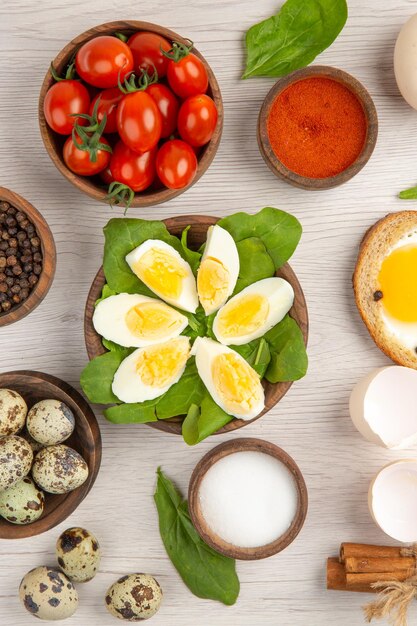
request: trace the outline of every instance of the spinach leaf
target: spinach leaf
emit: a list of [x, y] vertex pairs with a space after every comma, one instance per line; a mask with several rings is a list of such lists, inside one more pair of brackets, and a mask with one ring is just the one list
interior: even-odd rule
[[80, 379], [80, 383], [83, 390], [90, 402], [102, 404], [118, 403], [119, 399], [112, 393], [112, 384], [115, 373], [121, 363], [133, 350], [117, 346], [118, 350], [113, 350], [97, 357], [88, 363], [82, 372]]
[[194, 359], [192, 356], [188, 361], [184, 372], [180, 380], [176, 383], [160, 398], [156, 405], [156, 411], [158, 419], [165, 419], [179, 415], [186, 415], [190, 407], [194, 403], [200, 404], [205, 391], [203, 383], [198, 374]]
[[247, 53], [246, 68], [242, 78], [248, 78], [254, 76], [282, 76], [311, 63], [315, 57], [332, 44], [341, 31], [347, 20], [347, 5], [346, 0], [287, 0], [277, 14], [251, 27], [246, 34], [246, 45]]
[[113, 423], [144, 423], [157, 421], [155, 410], [156, 400], [152, 400], [139, 403], [121, 404], [113, 406], [104, 410], [104, 414], [107, 420]]
[[248, 362], [261, 378], [263, 378], [271, 360], [270, 346], [264, 337], [262, 337], [249, 343], [238, 346], [229, 346], [237, 352]]
[[161, 537], [168, 555], [182, 579], [194, 595], [201, 598], [217, 600], [227, 605], [231, 605], [236, 602], [240, 587], [236, 571], [235, 561], [216, 552], [205, 543], [198, 534], [191, 521], [188, 511], [187, 501], [182, 499], [180, 494], [173, 484], [158, 467], [157, 487], [154, 496], [159, 518], [159, 526]]
[[204, 312], [203, 308], [199, 306], [197, 310], [194, 314], [185, 312], [181, 310], [180, 312], [188, 317], [188, 325], [182, 334], [188, 336], [193, 341], [199, 336], [203, 337], [206, 336], [207, 330], [207, 319]]
[[[236, 243], [248, 238], [257, 237], [262, 241], [275, 266], [275, 269], [279, 269], [292, 255], [295, 250], [300, 239], [302, 230], [301, 225], [295, 217], [281, 210], [270, 207], [265, 207], [256, 214], [253, 215], [242, 212], [237, 213], [219, 220], [218, 224], [227, 230], [232, 236]], [[256, 265], [256, 260], [251, 258], [251, 263]]]
[[259, 237], [250, 237], [240, 241], [236, 244], [239, 256], [240, 267], [239, 276], [233, 295], [239, 292], [246, 287], [253, 283], [262, 279], [274, 276], [275, 272], [275, 267], [271, 257], [267, 251], [263, 242]]
[[191, 405], [182, 425], [182, 434], [185, 442], [189, 445], [195, 445], [221, 428], [234, 418], [221, 409], [215, 402], [207, 390], [206, 390], [199, 406], [195, 404]]
[[96, 300], [95, 305], [96, 306], [102, 301], [109, 297], [113, 295], [117, 295], [117, 292], [111, 289], [107, 283], [106, 282], [103, 286], [102, 291], [100, 298]]
[[181, 237], [181, 245], [183, 252], [183, 257], [190, 265], [194, 273], [196, 273], [199, 266], [202, 254], [199, 252], [191, 250], [188, 246], [187, 241], [188, 232], [191, 226], [187, 226], [183, 231]]
[[399, 197], [400, 199], [411, 200], [416, 200], [417, 198], [417, 186], [404, 190], [399, 193]]
[[272, 383], [297, 380], [303, 377], [306, 373], [308, 365], [308, 359], [302, 333], [296, 321], [287, 314], [283, 320], [269, 331], [264, 336], [270, 347], [271, 353], [271, 361], [265, 375], [268, 381]]

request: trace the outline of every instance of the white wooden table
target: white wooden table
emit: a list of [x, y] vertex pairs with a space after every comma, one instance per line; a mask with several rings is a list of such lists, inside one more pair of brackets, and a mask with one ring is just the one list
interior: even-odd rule
[[0, 183], [22, 194], [42, 212], [52, 228], [57, 243], [58, 263], [55, 281], [44, 303], [26, 319], [0, 330], [0, 371], [28, 368], [56, 374], [79, 388], [79, 375], [87, 360], [83, 336], [83, 311], [88, 289], [102, 259], [102, 228], [110, 217], [119, 213], [82, 195], [59, 174], [45, 153], [37, 125], [37, 94], [49, 62], [70, 38], [98, 23], [127, 18], [159, 22], [191, 38], [209, 61], [219, 81], [225, 104], [225, 127], [218, 155], [203, 179], [188, 192], [160, 207], [131, 211], [132, 216], [157, 219], [192, 212], [220, 216], [240, 210], [254, 212], [269, 204], [294, 213], [303, 222], [304, 236], [292, 262], [306, 293], [310, 316], [309, 371], [305, 379], [295, 384], [280, 404], [261, 420], [226, 438], [246, 435], [266, 438], [282, 446], [296, 459], [306, 478], [310, 499], [309, 515], [300, 537], [283, 553], [265, 561], [237, 563], [242, 593], [233, 608], [195, 598], [185, 587], [167, 557], [159, 537], [154, 503], [155, 471], [158, 464], [185, 490], [193, 467], [204, 453], [222, 440], [216, 436], [190, 449], [179, 439], [144, 426], [119, 426], [108, 424], [96, 408], [103, 438], [103, 462], [96, 484], [87, 499], [63, 525], [39, 537], [17, 541], [0, 541], [0, 624], [7, 626], [26, 626], [33, 621], [20, 605], [16, 594], [21, 577], [33, 566], [52, 563], [57, 534], [72, 524], [88, 527], [97, 535], [103, 548], [102, 568], [93, 582], [79, 587], [80, 607], [67, 626], [91, 626], [116, 624], [103, 605], [106, 588], [121, 575], [134, 571], [150, 572], [159, 579], [165, 594], [163, 606], [151, 623], [155, 626], [323, 626], [357, 626], [364, 623], [360, 607], [371, 596], [325, 591], [325, 559], [336, 554], [341, 541], [391, 542], [376, 528], [367, 510], [367, 489], [373, 474], [387, 462], [413, 454], [384, 451], [364, 441], [352, 426], [348, 413], [348, 396], [353, 385], [366, 371], [389, 362], [371, 341], [357, 313], [350, 283], [358, 244], [366, 228], [387, 212], [405, 208], [395, 193], [417, 182], [417, 112], [409, 108], [397, 92], [392, 66], [393, 44], [401, 25], [417, 8], [413, 0], [349, 0], [350, 18], [335, 44], [317, 60], [350, 71], [369, 88], [379, 112], [380, 132], [375, 154], [361, 173], [341, 188], [318, 193], [298, 190], [276, 179], [263, 163], [256, 144], [256, 122], [260, 106], [274, 79], [239, 80], [243, 65], [242, 35], [250, 25], [272, 14], [281, 4], [274, 0], [148, 0], [142, 3], [125, 0], [3, 0], [0, 5]]

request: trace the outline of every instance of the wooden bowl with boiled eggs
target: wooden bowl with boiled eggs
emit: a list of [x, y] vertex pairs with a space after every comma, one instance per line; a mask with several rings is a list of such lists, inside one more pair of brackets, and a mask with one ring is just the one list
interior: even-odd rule
[[[92, 284], [86, 304], [84, 322], [84, 330], [87, 352], [90, 360], [106, 352], [102, 342], [102, 338], [95, 330], [92, 320], [96, 302], [100, 297], [105, 282], [104, 269], [100, 268]], [[217, 223], [218, 218], [207, 216], [180, 216], [163, 220], [169, 232], [178, 238], [186, 227], [190, 226], [188, 233], [188, 245], [197, 251], [206, 240], [208, 228]], [[289, 313], [299, 325], [306, 344], [308, 336], [308, 316], [306, 303], [302, 289], [295, 274], [287, 262], [277, 271], [277, 276], [284, 278], [292, 285], [295, 294], [294, 303]], [[238, 429], [258, 419], [278, 403], [291, 387], [292, 382], [270, 383], [263, 378], [263, 384], [265, 392], [265, 408], [257, 417], [251, 420], [245, 420], [234, 418], [216, 433], [225, 433]], [[174, 434], [181, 435], [184, 416], [180, 415], [172, 418], [149, 423], [149, 425], [160, 430]]]
[[[44, 509], [42, 515], [34, 521], [22, 524], [12, 523], [0, 515], [0, 539], [15, 539], [38, 535], [52, 528], [63, 521], [75, 510], [88, 494], [94, 483], [100, 467], [102, 449], [100, 431], [94, 414], [90, 406], [72, 386], [60, 379], [45, 373], [27, 370], [7, 372], [0, 374], [0, 389], [13, 391], [21, 396], [29, 409], [42, 400], [53, 399], [69, 408], [75, 418], [72, 435], [63, 441], [63, 445], [69, 447], [84, 459], [83, 472], [88, 474], [80, 486], [66, 493], [54, 494], [49, 492], [44, 494]], [[25, 455], [31, 451], [24, 448], [32, 447], [34, 456], [41, 446], [28, 437], [27, 431], [17, 432], [13, 429]], [[17, 512], [11, 510], [15, 505], [3, 497], [7, 490], [0, 493], [0, 502], [9, 515], [14, 518]], [[26, 409], [22, 420], [26, 422]], [[31, 508], [33, 503], [28, 501], [27, 505]], [[50, 451], [53, 446], [43, 448]], [[2, 441], [8, 440], [6, 435]], [[35, 471], [32, 466], [33, 473], [35, 479]], [[26, 440], [23, 444], [21, 438]]]

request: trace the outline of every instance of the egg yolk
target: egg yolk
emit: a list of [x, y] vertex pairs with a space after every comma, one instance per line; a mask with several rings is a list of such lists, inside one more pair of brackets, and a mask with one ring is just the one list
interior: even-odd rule
[[134, 262], [133, 269], [137, 276], [153, 291], [163, 297], [167, 297], [173, 299], [177, 299], [182, 293], [183, 280], [188, 275], [179, 260], [167, 251], [162, 249], [152, 248], [143, 254], [138, 261]]
[[175, 331], [181, 327], [182, 323], [182, 318], [175, 310], [161, 303], [143, 302], [131, 308], [127, 313], [125, 317], [126, 326], [133, 335], [139, 338], [151, 339], [158, 338], [162, 338], [168, 334]]
[[262, 387], [258, 375], [250, 366], [250, 365], [233, 353], [223, 353], [215, 357], [212, 362], [211, 371], [214, 385], [223, 402], [227, 412], [239, 415], [245, 415], [253, 406], [259, 402], [262, 396]]
[[256, 331], [265, 324], [269, 313], [269, 304], [267, 298], [259, 294], [248, 294], [243, 296], [235, 298], [228, 303], [224, 307], [219, 313], [216, 320], [217, 326], [217, 334], [225, 338], [230, 337], [241, 337]]
[[219, 260], [212, 257], [207, 257], [201, 264], [197, 276], [197, 288], [200, 301], [205, 311], [214, 311], [224, 302], [228, 295], [228, 290], [230, 282], [230, 274], [228, 270]]
[[382, 301], [383, 306], [387, 313], [395, 319], [402, 322], [417, 322], [417, 246], [410, 244], [396, 249], [389, 254], [382, 263], [379, 275], [379, 282], [383, 297]]
[[174, 340], [161, 345], [157, 345], [141, 350], [136, 363], [136, 371], [143, 384], [148, 386], [160, 388], [165, 386], [178, 376], [181, 371], [184, 367], [190, 353], [189, 343], [181, 340]]

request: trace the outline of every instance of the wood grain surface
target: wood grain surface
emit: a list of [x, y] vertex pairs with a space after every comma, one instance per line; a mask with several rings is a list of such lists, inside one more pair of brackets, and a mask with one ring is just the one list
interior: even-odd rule
[[[90, 583], [79, 587], [80, 606], [76, 615], [65, 622], [66, 626], [111, 626], [117, 623], [103, 608], [106, 588], [124, 573], [143, 571], [155, 574], [165, 591], [161, 611], [149, 622], [154, 626], [360, 626], [364, 623], [361, 608], [367, 596], [326, 590], [326, 558], [337, 555], [342, 540], [394, 545], [374, 524], [367, 509], [367, 489], [374, 474], [388, 462], [417, 455], [416, 450], [388, 451], [364, 441], [354, 428], [348, 414], [348, 395], [360, 376], [391, 362], [376, 348], [358, 314], [353, 297], [351, 279], [359, 243], [367, 228], [386, 213], [405, 208], [417, 209], [417, 203], [397, 200], [398, 191], [417, 183], [417, 114], [400, 96], [394, 78], [392, 60], [395, 39], [402, 24], [417, 8], [415, 0], [349, 0], [350, 20], [334, 44], [317, 59], [317, 63], [340, 67], [358, 78], [369, 91], [378, 110], [380, 135], [373, 156], [360, 173], [340, 188], [311, 193], [291, 186], [275, 177], [265, 165], [256, 143], [256, 128], [260, 105], [275, 81], [267, 78], [239, 80], [243, 69], [243, 35], [248, 27], [278, 10], [281, 0], [178, 0], [174, 3], [158, 0], [136, 3], [126, 0], [4, 0], [0, 5], [0, 85], [0, 162], [1, 184], [22, 194], [42, 212], [51, 227], [57, 246], [58, 260], [55, 280], [44, 302], [26, 318], [0, 330], [0, 370], [35, 369], [56, 375], [79, 388], [79, 375], [88, 358], [84, 346], [83, 315], [88, 292], [101, 261], [103, 241], [102, 228], [110, 217], [123, 214], [116, 208], [112, 210], [77, 191], [54, 167], [44, 149], [37, 122], [38, 95], [47, 65], [68, 40], [98, 23], [118, 19], [141, 19], [164, 24], [192, 39], [210, 64], [220, 84], [225, 108], [224, 132], [218, 153], [206, 175], [185, 193], [161, 206], [131, 210], [132, 217], [161, 218], [190, 213], [220, 216], [242, 210], [254, 212], [267, 205], [289, 210], [301, 220], [305, 232], [291, 263], [303, 287], [310, 313], [309, 371], [268, 415], [244, 429], [244, 435], [265, 438], [285, 449], [299, 465], [309, 490], [309, 513], [299, 537], [284, 552], [263, 561], [238, 562], [241, 594], [233, 608], [193, 597], [185, 587], [167, 557], [159, 536], [153, 496], [156, 469], [159, 464], [186, 494], [190, 476], [198, 460], [220, 440], [216, 437], [189, 449], [181, 439], [144, 426], [118, 426], [106, 422], [97, 406], [96, 411], [103, 435], [103, 462], [93, 490], [66, 523], [36, 538], [0, 542], [0, 622], [8, 626], [29, 626], [31, 618], [19, 605], [17, 589], [24, 572], [35, 566], [54, 562], [54, 547], [58, 534], [68, 526], [81, 525], [91, 529], [101, 542], [103, 554], [99, 575]], [[417, 621], [417, 604], [410, 614], [410, 625]], [[222, 441], [242, 436], [234, 433], [222, 436]]]

